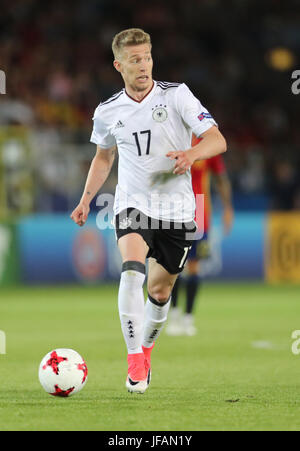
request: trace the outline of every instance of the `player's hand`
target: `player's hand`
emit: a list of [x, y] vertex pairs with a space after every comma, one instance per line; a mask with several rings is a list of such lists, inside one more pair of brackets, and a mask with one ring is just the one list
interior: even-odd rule
[[88, 205], [82, 203], [78, 203], [80, 204], [75, 208], [70, 216], [73, 221], [78, 225], [81, 227], [84, 225], [87, 219], [90, 209]]
[[166, 156], [172, 160], [175, 160], [175, 163], [173, 171], [174, 174], [182, 175], [183, 174], [190, 169], [194, 161], [192, 157], [190, 155], [189, 151], [171, 151], [166, 154]]

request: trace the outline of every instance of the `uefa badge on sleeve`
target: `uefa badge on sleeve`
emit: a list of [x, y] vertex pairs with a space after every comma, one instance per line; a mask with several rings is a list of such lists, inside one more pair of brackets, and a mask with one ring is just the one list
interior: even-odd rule
[[212, 115], [208, 112], [203, 112], [205, 111], [201, 112], [198, 116], [198, 118], [201, 122], [204, 119], [212, 119]]

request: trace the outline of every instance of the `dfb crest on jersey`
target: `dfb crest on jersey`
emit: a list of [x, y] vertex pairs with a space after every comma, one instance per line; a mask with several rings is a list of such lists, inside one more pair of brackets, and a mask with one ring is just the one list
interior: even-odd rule
[[166, 105], [165, 105], [159, 104], [161, 105], [155, 105], [155, 107], [151, 109], [153, 110], [152, 116], [155, 121], [159, 122], [163, 122], [167, 119], [168, 115], [166, 108]]

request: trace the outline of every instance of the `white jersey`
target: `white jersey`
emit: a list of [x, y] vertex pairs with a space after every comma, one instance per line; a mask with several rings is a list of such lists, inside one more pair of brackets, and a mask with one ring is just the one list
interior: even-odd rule
[[154, 81], [153, 89], [139, 102], [130, 97], [124, 89], [97, 107], [93, 118], [94, 124], [91, 141], [103, 149], [107, 149], [117, 145], [119, 157], [118, 168], [118, 183], [116, 189], [114, 208], [115, 215], [129, 207], [137, 208], [150, 217], [166, 221], [189, 222], [193, 220], [195, 215], [195, 201], [192, 187], [190, 170], [182, 175], [175, 175], [164, 182], [160, 181], [155, 183], [155, 175], [162, 172], [171, 173], [175, 163], [166, 156], [169, 151], [184, 150], [191, 148], [191, 138], [193, 133], [198, 137], [216, 123], [212, 117], [185, 84], [158, 82]]

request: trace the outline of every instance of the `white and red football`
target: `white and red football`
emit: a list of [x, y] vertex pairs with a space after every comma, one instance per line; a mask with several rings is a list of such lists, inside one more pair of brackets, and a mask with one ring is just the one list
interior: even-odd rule
[[42, 386], [46, 392], [54, 396], [67, 397], [79, 392], [85, 385], [87, 381], [88, 370], [85, 361], [76, 350], [60, 348], [51, 351], [45, 355], [40, 364], [39, 369], [39, 379]]

